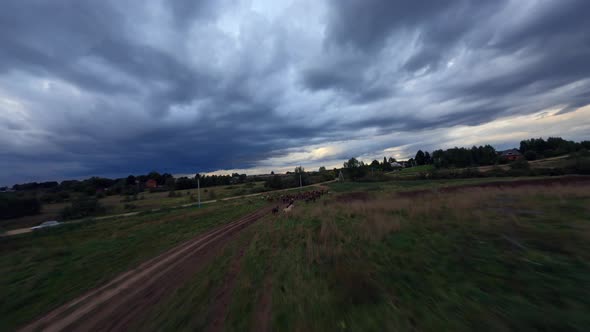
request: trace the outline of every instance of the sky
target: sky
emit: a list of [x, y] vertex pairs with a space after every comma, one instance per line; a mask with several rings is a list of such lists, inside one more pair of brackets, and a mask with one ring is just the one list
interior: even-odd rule
[[590, 0], [443, 0], [334, 0], [330, 1], [220, 0], [100, 0], [3, 0], [0, 4], [0, 185], [26, 182], [102, 176], [119, 177], [156, 171], [177, 174], [243, 172], [252, 173], [284, 172], [300, 165], [309, 170], [339, 166], [352, 156], [367, 161], [392, 156], [401, 160], [415, 155], [415, 151], [486, 144], [501, 148], [517, 147], [520, 140], [532, 137], [559, 136], [577, 141], [590, 138]]

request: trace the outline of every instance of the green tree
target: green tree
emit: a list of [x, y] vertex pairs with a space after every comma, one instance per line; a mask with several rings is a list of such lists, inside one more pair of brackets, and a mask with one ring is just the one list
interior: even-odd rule
[[529, 150], [524, 153], [524, 157], [529, 161], [533, 161], [537, 159], [537, 153], [533, 150]]
[[175, 185], [176, 181], [174, 177], [168, 177], [165, 184], [166, 186], [169, 190], [173, 190], [175, 187]]
[[428, 151], [427, 150], [424, 154], [424, 163], [427, 164], [432, 164], [432, 159]]
[[417, 165], [424, 165], [425, 163], [425, 155], [423, 151], [422, 150], [418, 150], [418, 152], [416, 154], [414, 159], [415, 159]]
[[344, 169], [345, 168], [349, 168], [350, 169], [357, 168], [361, 166], [360, 162], [355, 158], [352, 158], [343, 164]]

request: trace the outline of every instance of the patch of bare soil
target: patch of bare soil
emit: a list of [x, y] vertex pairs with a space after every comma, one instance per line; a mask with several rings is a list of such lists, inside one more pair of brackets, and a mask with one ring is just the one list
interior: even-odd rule
[[182, 285], [207, 264], [216, 254], [219, 248], [235, 238], [236, 234], [270, 212], [270, 208], [264, 208], [230, 223], [212, 230], [180, 245], [142, 264], [138, 267], [119, 276], [108, 283], [81, 296], [52, 311], [21, 329], [23, 331], [61, 331], [65, 330], [88, 331], [126, 331], [131, 324], [144, 318], [144, 313], [166, 295]]

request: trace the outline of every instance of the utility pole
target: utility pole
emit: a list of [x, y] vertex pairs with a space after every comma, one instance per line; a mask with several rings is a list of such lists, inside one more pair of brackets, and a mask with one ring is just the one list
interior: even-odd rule
[[300, 184], [300, 188], [302, 188], [302, 171], [303, 173], [302, 168], [300, 164], [299, 168], [299, 172]]
[[200, 179], [201, 178], [197, 177], [198, 191], [198, 208], [202, 207], [201, 206], [201, 202], [200, 187]]

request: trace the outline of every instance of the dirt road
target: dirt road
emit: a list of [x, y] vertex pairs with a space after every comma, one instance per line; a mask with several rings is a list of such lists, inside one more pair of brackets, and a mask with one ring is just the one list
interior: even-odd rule
[[124, 331], [136, 320], [141, 319], [147, 308], [155, 304], [166, 295], [187, 281], [213, 258], [220, 247], [233, 239], [236, 233], [253, 223], [270, 212], [270, 208], [263, 208], [238, 220], [212, 230], [178, 246], [162, 254], [119, 276], [106, 284], [83, 295], [65, 304], [43, 316], [21, 329], [21, 331], [58, 331], [69, 330], [92, 331]]
[[[300, 187], [283, 189], [251, 194], [228, 197], [220, 199], [210, 200], [201, 202], [202, 205], [225, 201], [229, 201], [238, 199], [249, 198], [264, 195], [300, 189], [300, 188], [319, 187], [329, 183], [335, 182], [338, 180], [331, 180]], [[121, 214], [110, 215], [86, 219], [75, 220], [66, 222], [68, 224], [79, 223], [87, 221], [96, 221], [117, 218], [124, 218], [138, 215], [147, 211], [152, 212], [158, 212], [164, 210], [164, 208], [157, 208], [155, 209], [138, 211]], [[5, 237], [23, 234], [30, 233], [34, 230], [27, 228], [9, 230], [3, 233], [0, 230], [0, 237]], [[185, 208], [197, 206], [200, 204], [198, 203], [191, 203], [165, 208], [168, 209]]]

